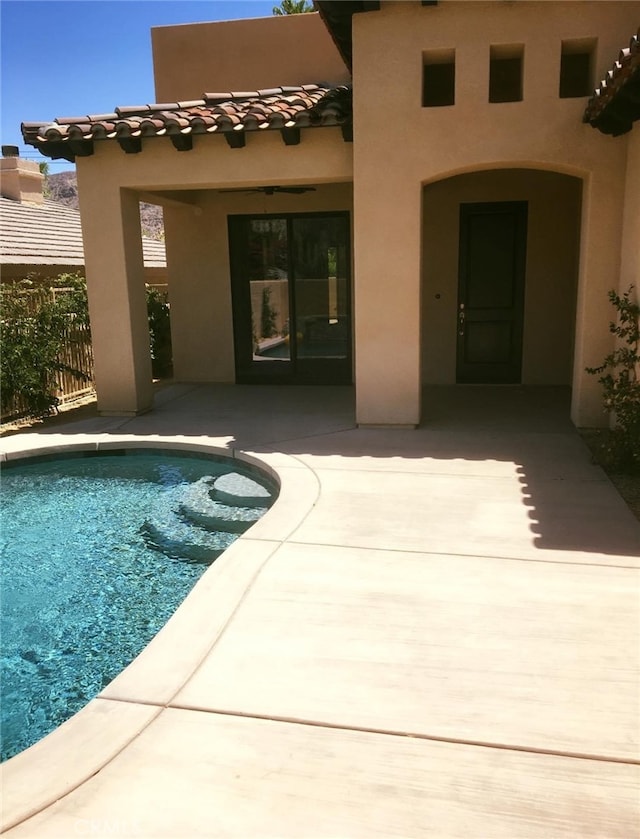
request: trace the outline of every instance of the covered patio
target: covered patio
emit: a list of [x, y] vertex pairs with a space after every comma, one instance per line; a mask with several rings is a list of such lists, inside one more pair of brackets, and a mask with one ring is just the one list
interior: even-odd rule
[[[24, 140], [51, 157], [77, 161], [99, 405], [103, 415], [135, 416], [151, 408], [152, 391], [141, 265], [139, 201], [153, 201], [164, 207], [176, 379], [184, 382], [241, 383], [288, 366], [291, 382], [355, 383], [358, 426], [418, 427], [424, 385], [478, 382], [571, 386], [571, 418], [578, 427], [605, 425], [598, 382], [585, 371], [600, 364], [612, 347], [606, 299], [612, 287], [623, 293], [638, 280], [638, 205], [635, 187], [640, 164], [633, 93], [638, 78], [638, 41], [630, 3], [589, 3], [577, 17], [572, 3], [546, 4], [543, 17], [533, 3], [508, 8], [500, 3], [321, 3], [316, 14], [159, 28], [153, 35], [156, 103], [118, 106], [112, 112], [23, 124]], [[269, 295], [289, 301], [273, 318], [277, 335], [261, 333], [260, 316], [247, 303], [259, 294], [262, 283], [263, 310], [269, 315]], [[502, 60], [518, 68], [515, 88], [499, 97], [484, 84]], [[296, 236], [294, 228], [326, 213], [342, 220], [343, 230], [330, 241], [317, 230]], [[430, 68], [444, 66], [455, 83], [442, 101], [428, 98]], [[577, 89], [565, 90], [566, 68], [577, 54], [587, 71]], [[263, 363], [273, 337], [289, 357]], [[321, 311], [315, 294], [304, 295], [298, 281], [324, 288]], [[593, 73], [604, 73], [619, 51], [605, 86], [594, 91]], [[304, 253], [309, 238], [317, 244], [317, 260]], [[289, 293], [280, 295], [270, 284], [286, 279]]]

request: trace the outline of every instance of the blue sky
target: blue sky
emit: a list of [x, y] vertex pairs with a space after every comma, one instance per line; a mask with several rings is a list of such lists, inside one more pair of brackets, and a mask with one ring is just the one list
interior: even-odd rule
[[[21, 121], [48, 121], [60, 116], [71, 116], [112, 111], [115, 106], [154, 102], [150, 30], [154, 26], [206, 21], [270, 16], [277, 0], [111, 0], [0, 0], [0, 142], [19, 146], [21, 155], [34, 159], [43, 160], [33, 147], [23, 145], [20, 130]], [[50, 162], [50, 172], [72, 168], [68, 162]]]

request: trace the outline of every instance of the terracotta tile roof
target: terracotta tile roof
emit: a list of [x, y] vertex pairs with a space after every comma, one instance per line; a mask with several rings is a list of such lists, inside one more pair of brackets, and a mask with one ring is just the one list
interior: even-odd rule
[[352, 18], [354, 14], [363, 12], [380, 10], [380, 2], [376, 0], [314, 0], [314, 6], [318, 11], [347, 67], [351, 70], [352, 66]]
[[621, 50], [617, 60], [596, 89], [588, 104], [582, 121], [590, 124], [604, 133], [616, 136], [631, 131], [633, 122], [640, 119], [640, 28], [637, 33], [633, 35], [627, 48]]
[[35, 146], [46, 156], [69, 158], [92, 153], [91, 142], [101, 140], [138, 141], [144, 138], [170, 136], [178, 149], [186, 150], [192, 146], [184, 141], [192, 135], [235, 132], [240, 133], [265, 129], [298, 129], [312, 127], [351, 125], [351, 87], [346, 85], [336, 86], [310, 84], [300, 86], [282, 87], [253, 91], [204, 93], [201, 99], [179, 102], [117, 107], [113, 113], [82, 116], [60, 117], [49, 123], [22, 123], [22, 132], [25, 143]]
[[[0, 264], [6, 265], [45, 266], [83, 266], [85, 262], [79, 211], [47, 199], [41, 204], [29, 204], [0, 197]], [[165, 246], [164, 242], [142, 237], [144, 264], [146, 268], [166, 268]]]

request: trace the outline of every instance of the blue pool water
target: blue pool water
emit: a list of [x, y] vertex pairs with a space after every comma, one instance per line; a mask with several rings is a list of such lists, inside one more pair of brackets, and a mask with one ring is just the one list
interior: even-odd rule
[[[140, 652], [168, 619], [212, 561], [269, 508], [275, 491], [266, 481], [230, 460], [127, 449], [107, 454], [26, 461], [2, 470], [1, 588], [0, 633], [2, 652], [0, 676], [2, 761], [39, 740], [86, 704]], [[256, 496], [244, 503], [236, 493], [247, 488]], [[216, 482], [232, 489], [232, 495], [216, 491]]]

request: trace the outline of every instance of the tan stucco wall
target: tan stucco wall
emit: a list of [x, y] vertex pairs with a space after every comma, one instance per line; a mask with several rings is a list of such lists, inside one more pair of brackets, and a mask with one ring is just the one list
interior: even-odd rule
[[318, 13], [311, 14], [159, 27], [151, 29], [154, 66], [156, 102], [168, 102], [200, 98], [204, 92], [247, 91], [280, 86], [308, 84], [323, 82], [343, 83], [349, 80], [348, 72]]
[[[631, 287], [630, 299], [640, 304], [640, 124], [636, 123], [628, 139], [627, 182], [623, 219], [623, 232], [620, 275], [619, 294], [624, 294]], [[636, 375], [640, 381], [640, 364], [636, 369]]]
[[[115, 143], [96, 143], [95, 155], [78, 160], [77, 168], [90, 308], [96, 353], [96, 384], [101, 412], [136, 413], [149, 408], [151, 377], [146, 323], [135, 320], [139, 335], [133, 343], [128, 335], [144, 284], [137, 254], [130, 241], [139, 236], [139, 225], [123, 230], [123, 207], [130, 195], [150, 201], [153, 192], [164, 205], [168, 281], [170, 294], [175, 377], [184, 381], [234, 381], [234, 371], [227, 224], [228, 213], [301, 212], [351, 208], [352, 145], [344, 142], [339, 128], [305, 130], [299, 146], [285, 146], [278, 132], [261, 132], [247, 138], [246, 149], [230, 149], [222, 136], [196, 138], [192, 152], [177, 152], [166, 137], [144, 141], [141, 154], [127, 156]], [[318, 191], [297, 195], [272, 195], [211, 192], [216, 188], [286, 184], [314, 184]], [[137, 392], [140, 370], [148, 371], [149, 387]], [[132, 353], [126, 364], [121, 354]], [[125, 241], [129, 249], [126, 258], [123, 250]], [[115, 354], [110, 351], [115, 343], [119, 349]], [[128, 315], [118, 315], [119, 307]]]
[[108, 189], [122, 186], [143, 192], [164, 191], [178, 192], [191, 189], [231, 188], [260, 185], [312, 184], [351, 180], [353, 145], [343, 141], [339, 127], [302, 129], [300, 145], [286, 147], [278, 131], [255, 131], [246, 133], [246, 148], [230, 149], [222, 135], [194, 135], [193, 151], [177, 152], [167, 137], [142, 139], [142, 152], [138, 154], [125, 154], [114, 141], [96, 141], [94, 155], [76, 160], [80, 181], [79, 190], [90, 181]]
[[[580, 121], [587, 99], [559, 99], [558, 89], [562, 39], [597, 38], [596, 78], [601, 78], [637, 26], [640, 15], [639, 2], [565, 2], [488, 3], [458, 1], [425, 8], [416, 3], [382, 3], [381, 11], [353, 16], [355, 258], [357, 409], [359, 423], [416, 423], [420, 417], [421, 241], [420, 204], [422, 185], [465, 172], [498, 168], [532, 168], [560, 172], [584, 179], [582, 240], [577, 300], [577, 330], [575, 346], [573, 420], [582, 426], [602, 422], [598, 385], [582, 371], [601, 357], [610, 345], [605, 300], [612, 276], [618, 278], [627, 139], [605, 137]], [[488, 103], [489, 54], [491, 45], [524, 44], [524, 81], [522, 102], [495, 104]], [[456, 57], [456, 105], [429, 109], [421, 106], [422, 58], [424, 51], [454, 49]], [[382, 313], [380, 303], [390, 282], [395, 293]]]
[[570, 385], [572, 375], [581, 183], [578, 179], [543, 171], [515, 170], [499, 170], [462, 175], [425, 186], [423, 208], [422, 381], [426, 384], [453, 384], [456, 379], [456, 347], [459, 223], [460, 204], [469, 202], [528, 201], [528, 227], [525, 290], [522, 383], [530, 385]]
[[625, 292], [632, 284], [634, 288], [634, 296], [636, 300], [640, 300], [640, 124], [636, 123], [628, 138], [628, 149], [625, 198], [623, 221], [623, 244], [622, 248], [619, 292]]

